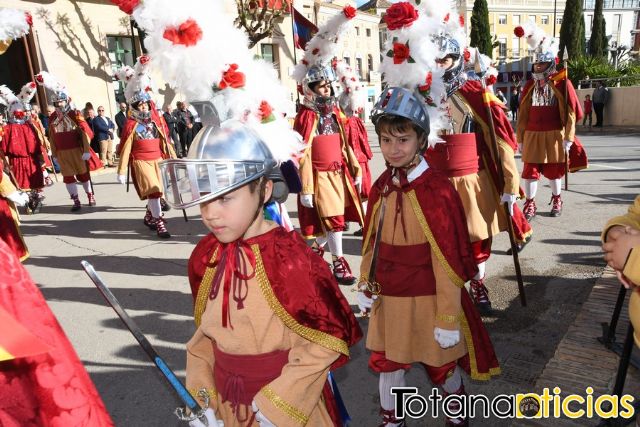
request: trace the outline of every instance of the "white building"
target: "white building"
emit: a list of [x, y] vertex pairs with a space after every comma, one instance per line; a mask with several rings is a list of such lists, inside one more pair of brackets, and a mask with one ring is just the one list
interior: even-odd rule
[[[634, 47], [635, 37], [637, 30], [637, 16], [640, 10], [640, 0], [604, 0], [603, 9], [603, 15], [606, 23], [605, 32], [609, 40], [609, 45], [610, 49], [623, 48], [630, 49]], [[588, 44], [590, 38], [593, 22], [595, 0], [584, 0], [583, 6], [585, 21], [585, 33]]]

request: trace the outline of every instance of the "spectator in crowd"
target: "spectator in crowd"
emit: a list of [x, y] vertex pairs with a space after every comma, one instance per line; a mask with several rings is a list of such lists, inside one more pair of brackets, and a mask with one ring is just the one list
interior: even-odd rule
[[609, 89], [605, 85], [603, 81], [598, 81], [597, 86], [593, 93], [593, 108], [595, 112], [596, 116], [596, 122], [595, 127], [602, 127], [604, 119], [603, 115], [605, 106], [609, 99]]
[[176, 105], [177, 109], [175, 112], [177, 126], [182, 152], [182, 156], [186, 156], [194, 136], [193, 128], [194, 126], [194, 118], [191, 112], [187, 108], [186, 103], [178, 101]]
[[498, 89], [496, 95], [500, 100], [502, 103], [506, 105], [507, 104], [507, 100], [505, 95], [503, 89]]
[[127, 118], [127, 106], [126, 102], [121, 102], [119, 105], [119, 111], [115, 116], [115, 120], [117, 127], [117, 132], [118, 138], [121, 138], [122, 132], [124, 128]]
[[91, 140], [90, 145], [94, 152], [98, 153], [100, 150], [99, 144], [99, 140], [95, 136], [95, 130], [93, 125], [93, 121], [96, 116], [95, 111], [92, 106], [90, 108], [91, 103], [87, 103], [87, 105], [83, 111], [84, 116], [87, 123], [94, 134], [94, 138]]
[[95, 111], [93, 106], [91, 102], [87, 102], [85, 105], [84, 109], [82, 111], [83, 116], [88, 120], [89, 116], [89, 112], [92, 111], [94, 112], [94, 117], [95, 115]]
[[178, 158], [182, 158], [182, 154], [183, 150], [181, 146], [178, 134], [176, 117], [175, 117], [173, 108], [169, 103], [165, 108], [163, 115], [165, 121], [167, 125], [169, 130], [170, 138], [173, 144], [178, 157]]
[[93, 119], [94, 140], [98, 142], [100, 157], [101, 161], [108, 167], [114, 167], [113, 152], [113, 132], [115, 129], [115, 125], [111, 119], [105, 115], [105, 110], [103, 106], [98, 106], [98, 116]]
[[510, 103], [510, 108], [512, 115], [511, 119], [515, 121], [516, 119], [517, 121], [517, 115], [519, 103], [519, 96], [520, 96], [518, 87], [514, 87], [511, 94]]
[[592, 101], [590, 95], [586, 95], [584, 102], [583, 100], [584, 109], [583, 126], [585, 126], [588, 118], [589, 128], [593, 127], [592, 126]]
[[193, 136], [195, 139], [195, 137], [202, 127], [202, 122], [200, 117], [195, 108], [191, 104], [187, 104], [187, 107], [189, 111], [193, 116], [194, 125], [193, 130]]

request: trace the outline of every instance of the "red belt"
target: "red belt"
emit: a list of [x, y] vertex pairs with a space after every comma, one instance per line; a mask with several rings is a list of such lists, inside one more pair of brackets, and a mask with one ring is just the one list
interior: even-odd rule
[[559, 106], [557, 104], [552, 106], [530, 106], [529, 119], [527, 123], [526, 130], [531, 131], [543, 131], [558, 130], [563, 128], [562, 122], [560, 116]]
[[134, 141], [131, 154], [134, 160], [143, 160], [148, 161], [155, 160], [163, 158], [163, 154], [160, 148], [160, 139], [157, 138], [153, 139], [139, 139]]
[[408, 297], [413, 296], [436, 295], [435, 278], [432, 267], [430, 244], [405, 245], [401, 246], [380, 242], [380, 248], [378, 262], [376, 269], [376, 279], [381, 285], [383, 295]]
[[234, 355], [223, 352], [213, 343], [214, 361], [214, 379], [217, 390], [224, 401], [229, 401], [237, 417], [237, 409], [238, 405], [250, 406], [256, 394], [265, 386], [281, 375], [282, 369], [288, 361], [289, 350], [277, 350], [272, 352], [255, 355]]
[[77, 130], [61, 132], [55, 132], [54, 137], [54, 141], [56, 150], [66, 150], [78, 148], [82, 148], [80, 136]]
[[312, 162], [315, 169], [321, 171], [333, 171], [342, 169], [343, 164], [340, 134], [332, 134], [328, 135], [319, 135], [312, 139]]
[[479, 158], [477, 150], [475, 133], [460, 133], [462, 134], [443, 135], [441, 136], [445, 143], [439, 143], [425, 151], [425, 157], [429, 166], [436, 170], [443, 172], [450, 178], [463, 176], [476, 173], [481, 169], [483, 165], [479, 165]]

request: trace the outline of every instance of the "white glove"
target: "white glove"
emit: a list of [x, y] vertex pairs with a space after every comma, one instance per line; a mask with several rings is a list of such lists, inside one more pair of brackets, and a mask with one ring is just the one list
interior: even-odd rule
[[358, 292], [357, 297], [357, 304], [361, 312], [364, 313], [370, 311], [374, 302], [378, 297], [377, 295], [373, 295], [369, 297], [363, 292]]
[[508, 205], [510, 215], [513, 216], [513, 205], [515, 204], [517, 196], [514, 194], [503, 193], [501, 197], [501, 202], [503, 203], [507, 203]]
[[313, 194], [301, 194], [300, 197], [300, 201], [302, 205], [303, 206], [307, 208], [312, 208], [314, 207], [313, 198]]
[[563, 140], [563, 145], [565, 153], [569, 153], [570, 149], [574, 142], [566, 140], [564, 142]]
[[518, 150], [521, 154], [523, 151], [523, 145], [522, 143], [518, 143]]
[[83, 161], [87, 161], [89, 160], [91, 156], [89, 152], [86, 152], [82, 154], [82, 159]]
[[47, 151], [48, 156], [52, 156], [52, 153], [50, 149]]
[[117, 175], [117, 182], [124, 185], [125, 183], [126, 185], [126, 176], [124, 175]]
[[205, 412], [204, 415], [207, 421], [206, 425], [198, 419], [189, 422], [189, 427], [223, 427], [224, 425], [223, 421], [217, 419], [214, 412], [212, 408], [208, 408]]
[[447, 330], [436, 327], [434, 329], [434, 338], [443, 349], [449, 348], [454, 346], [460, 342], [460, 334], [459, 330]]
[[255, 413], [255, 419], [258, 423], [260, 427], [276, 427], [259, 409], [256, 404], [254, 400], [252, 403], [252, 408]]
[[41, 171], [43, 171], [43, 177], [46, 178], [50, 175], [49, 174], [46, 168], [45, 168]]
[[5, 196], [15, 204], [19, 206], [24, 206], [28, 203], [29, 199], [29, 195], [20, 191], [15, 191]]
[[356, 176], [354, 180], [354, 183], [359, 193], [361, 191], [362, 183], [362, 177], [360, 176]]

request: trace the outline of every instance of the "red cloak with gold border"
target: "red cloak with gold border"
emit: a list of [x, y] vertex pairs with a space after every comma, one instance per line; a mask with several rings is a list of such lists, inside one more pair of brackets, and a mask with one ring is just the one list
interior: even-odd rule
[[[496, 160], [492, 154], [494, 150], [490, 147], [491, 141], [489, 119], [484, 102], [483, 96], [487, 98], [489, 103], [496, 136], [497, 144], [503, 143], [512, 148], [514, 155], [517, 148], [516, 137], [510, 122], [505, 112], [503, 103], [495, 96], [483, 88], [480, 81], [468, 81], [456, 92], [463, 97], [467, 105], [473, 112], [476, 123], [480, 129], [476, 129], [476, 142], [480, 158], [488, 172], [498, 194], [503, 194], [504, 180], [499, 179]], [[517, 204], [514, 204], [511, 219], [513, 226], [516, 241], [522, 243], [533, 234], [532, 228]], [[520, 188], [520, 196], [523, 196], [523, 192]], [[502, 204], [498, 199], [497, 203]]]
[[[576, 117], [576, 125], [583, 117], [583, 113], [582, 106], [572, 83], [566, 77], [566, 68], [550, 76], [550, 80], [557, 90], [553, 92], [557, 98], [557, 102], [564, 107], [565, 103], [565, 89], [568, 97], [567, 104], [570, 110], [574, 112]], [[586, 152], [577, 135], [575, 135], [573, 143], [569, 151], [569, 172], [576, 172], [588, 168], [588, 158]], [[527, 109], [531, 107], [531, 93], [534, 87], [535, 81], [534, 79], [527, 81], [521, 93], [519, 109]], [[565, 123], [565, 117], [561, 117], [562, 122]]]
[[[458, 194], [446, 175], [430, 168], [402, 190], [408, 197], [432, 251], [454, 285], [461, 287], [476, 274], [478, 270], [474, 259], [462, 203]], [[475, 379], [484, 380], [500, 373], [499, 364], [489, 336], [476, 309], [467, 291], [463, 290], [460, 294], [464, 318], [461, 318], [461, 331], [465, 336], [469, 356], [459, 360], [460, 366]], [[387, 169], [376, 181], [372, 187], [364, 227], [363, 253], [374, 243], [375, 237], [371, 225], [372, 218], [376, 218], [381, 205], [381, 196], [386, 185], [391, 185], [391, 170]]]
[[[65, 113], [78, 127], [79, 147], [83, 147], [82, 138], [86, 138], [89, 143], [93, 139], [94, 134], [82, 114], [80, 110], [71, 110]], [[88, 160], [90, 171], [95, 171], [103, 168], [104, 166], [98, 155], [96, 154], [94, 150], [89, 147], [90, 159]], [[55, 144], [55, 137], [56, 131], [53, 124], [57, 117], [57, 110], [49, 116], [49, 134], [54, 142]]]
[[10, 182], [8, 177], [3, 171], [3, 162], [0, 160], [0, 240], [4, 241], [20, 261], [26, 260], [30, 255], [28, 249], [21, 232], [19, 222], [19, 215], [14, 203], [4, 197], [10, 193], [17, 190], [15, 186]]
[[[68, 339], [47, 304], [39, 289], [5, 243], [0, 240], [0, 307], [45, 345], [49, 348], [45, 353], [7, 360], [0, 362], [0, 426], [6, 427], [31, 426], [70, 426], [105, 427], [114, 425], [93, 383]], [[3, 332], [0, 341], [8, 335]]]

